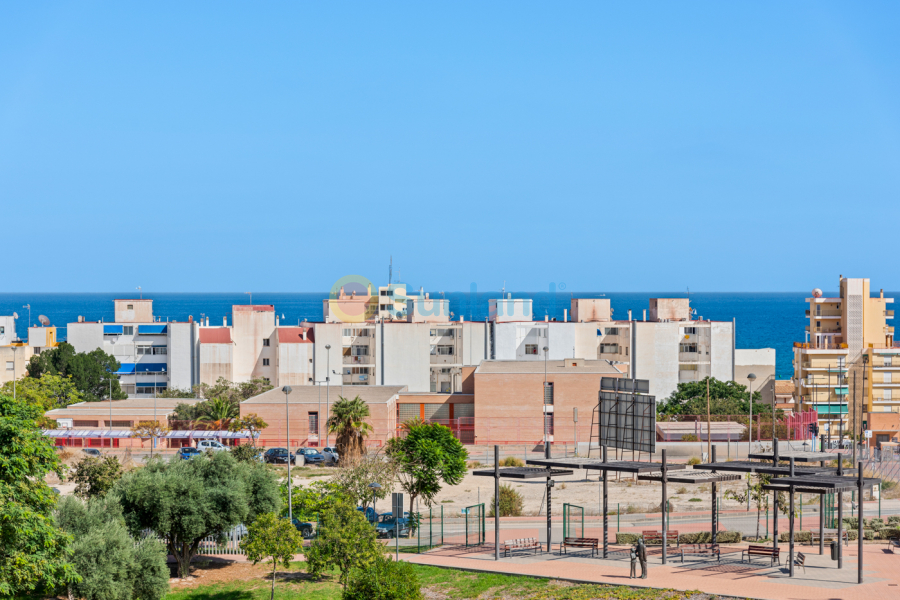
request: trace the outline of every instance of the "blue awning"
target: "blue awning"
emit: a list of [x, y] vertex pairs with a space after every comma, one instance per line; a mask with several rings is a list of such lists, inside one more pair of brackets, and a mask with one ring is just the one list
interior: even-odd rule
[[137, 373], [161, 373], [167, 370], [167, 363], [138, 363], [136, 366]]
[[138, 325], [138, 333], [146, 335], [148, 334], [153, 335], [167, 334], [167, 325], [163, 324], [161, 325]]
[[103, 335], [123, 335], [123, 325], [103, 325]]
[[163, 388], [167, 387], [167, 382], [139, 382], [135, 384], [137, 388], [152, 388], [154, 387]]
[[135, 363], [120, 363], [120, 368], [114, 374], [120, 375], [124, 375], [133, 374], [135, 371]]

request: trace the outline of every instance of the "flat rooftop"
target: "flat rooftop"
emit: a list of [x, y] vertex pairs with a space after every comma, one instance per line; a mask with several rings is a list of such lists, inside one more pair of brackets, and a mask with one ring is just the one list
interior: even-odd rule
[[[292, 390], [288, 399], [289, 403], [313, 403], [324, 402], [327, 396], [333, 402], [337, 400], [340, 394], [349, 399], [358, 396], [368, 404], [383, 404], [407, 390], [407, 386], [346, 386], [334, 385], [328, 386], [296, 385], [291, 386]], [[285, 392], [279, 387], [243, 401], [241, 405], [254, 404], [285, 404]]]
[[[575, 374], [591, 374], [610, 375], [623, 374], [607, 360], [575, 359], [576, 366], [566, 366], [566, 360], [546, 360], [546, 370], [548, 374], [556, 375]], [[525, 374], [543, 374], [545, 370], [545, 364], [544, 360], [514, 361], [484, 360], [476, 370], [475, 374], [502, 374], [506, 373]]]

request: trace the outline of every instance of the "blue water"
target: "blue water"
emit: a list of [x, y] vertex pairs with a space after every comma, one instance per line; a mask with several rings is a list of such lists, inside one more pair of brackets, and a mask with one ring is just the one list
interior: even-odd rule
[[[789, 378], [791, 374], [791, 349], [793, 341], [804, 341], [804, 328], [806, 324], [804, 299], [809, 293], [691, 293], [691, 306], [705, 319], [728, 321], [736, 319], [736, 343], [738, 348], [776, 348], [777, 378]], [[39, 314], [46, 315], [52, 324], [61, 327], [83, 315], [87, 320], [114, 320], [113, 299], [134, 297], [132, 293], [60, 294], [0, 293], [0, 315], [20, 314], [17, 323], [18, 335], [24, 339], [27, 335], [28, 310], [22, 306], [31, 304], [31, 323], [37, 323]], [[202, 315], [209, 316], [211, 324], [221, 323], [224, 315], [231, 321], [231, 305], [249, 303], [249, 295], [242, 293], [159, 293], [152, 295], [155, 315], [170, 320], [185, 320], [190, 316], [199, 319]], [[616, 319], [627, 319], [627, 310], [632, 310], [634, 319], [641, 319], [651, 297], [685, 297], [686, 293], [610, 293], [560, 292], [512, 292], [513, 298], [532, 298], [535, 319], [541, 320], [545, 314], [560, 320], [572, 297], [592, 298], [609, 297]], [[327, 292], [317, 293], [253, 293], [253, 304], [273, 304], [284, 325], [305, 320], [322, 321], [322, 300], [328, 297]], [[465, 292], [447, 292], [444, 296], [450, 300], [450, 309], [458, 319], [460, 313], [468, 320], [484, 320], [488, 313], [488, 298], [500, 298], [500, 292], [469, 293]], [[442, 292], [431, 292], [432, 297], [442, 297]], [[64, 339], [65, 332], [62, 328], [59, 338]], [[900, 294], [885, 294], [897, 298]]]

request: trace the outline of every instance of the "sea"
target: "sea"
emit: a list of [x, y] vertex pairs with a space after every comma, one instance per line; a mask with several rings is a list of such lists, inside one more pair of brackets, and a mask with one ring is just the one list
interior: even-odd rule
[[[776, 374], [779, 379], [791, 378], [792, 342], [804, 340], [806, 320], [804, 313], [809, 292], [761, 293], [714, 293], [628, 292], [614, 293], [572, 292], [561, 290], [553, 292], [510, 292], [513, 298], [532, 298], [534, 319], [542, 321], [545, 315], [562, 321], [564, 309], [569, 309], [571, 298], [609, 298], [615, 319], [626, 319], [630, 309], [635, 319], [643, 319], [643, 311], [649, 309], [649, 298], [689, 298], [697, 318], [724, 321], [735, 320], [737, 348], [774, 348], [776, 352]], [[221, 323], [224, 315], [231, 321], [231, 307], [236, 304], [273, 304], [283, 324], [323, 320], [322, 303], [329, 293], [254, 293], [250, 296], [246, 293], [155, 293], [146, 295], [154, 300], [154, 315], [164, 320], [183, 320], [209, 317], [211, 323]], [[27, 323], [38, 324], [40, 314], [59, 329], [59, 339], [65, 339], [65, 325], [83, 315], [86, 320], [114, 321], [113, 299], [134, 297], [133, 292], [119, 293], [0, 293], [0, 315], [18, 313], [17, 334], [24, 340], [27, 336]], [[442, 297], [450, 300], [450, 310], [457, 320], [461, 314], [467, 320], [484, 320], [488, 315], [488, 299], [502, 297], [499, 292], [429, 292], [432, 298]], [[896, 297], [900, 294], [885, 292], [887, 297]], [[826, 296], [837, 296], [836, 292], [826, 292]]]

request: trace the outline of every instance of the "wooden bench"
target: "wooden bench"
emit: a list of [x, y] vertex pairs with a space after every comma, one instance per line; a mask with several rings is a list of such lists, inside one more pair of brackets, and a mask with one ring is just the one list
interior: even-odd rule
[[504, 556], [509, 556], [512, 551], [516, 550], [520, 550], [534, 549], [535, 555], [541, 548], [541, 543], [535, 538], [520, 538], [522, 539], [507, 540], [500, 546], [504, 553]]
[[889, 539], [888, 540], [888, 546], [891, 552], [895, 554], [894, 549], [896, 548], [900, 548], [900, 538], [891, 538]]
[[803, 568], [805, 575], [805, 556], [802, 552], [798, 552], [795, 558], [795, 564], [798, 566]]
[[687, 544], [684, 546], [680, 546], [681, 558], [683, 563], [685, 554], [690, 554], [716, 556], [719, 561], [721, 561], [720, 549], [719, 544]]
[[747, 556], [747, 563], [751, 562], [751, 556], [766, 556], [770, 557], [773, 565], [777, 561], [780, 566], [780, 548], [770, 547], [771, 546], [751, 545], [748, 548], [742, 551], [742, 561], [743, 563], [745, 553]]
[[[642, 536], [646, 545], [650, 545], [648, 544], [657, 542], [662, 545], [662, 531], [642, 531]], [[676, 530], [668, 530], [666, 533], [666, 537], [667, 545], [674, 540], [676, 546], [679, 546], [679, 532]]]
[[565, 554], [568, 547], [579, 548], [590, 548], [592, 552], [591, 556], [593, 557], [598, 552], [599, 540], [598, 538], [582, 538], [566, 537], [560, 545], [560, 549], [563, 554]]
[[[823, 537], [823, 541], [832, 541], [837, 540], [837, 529], [832, 529], [830, 530], [825, 530]], [[817, 543], [819, 540], [819, 533], [817, 529], [811, 530], [810, 545]], [[849, 538], [847, 530], [845, 528], [842, 532], [842, 540], [845, 544], [845, 546], [849, 546]]]

